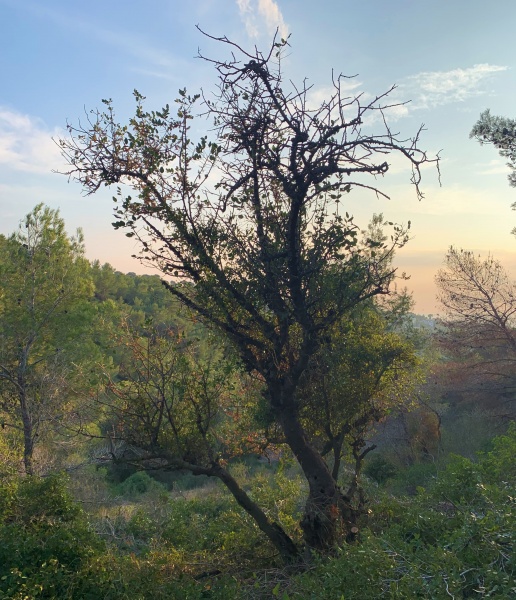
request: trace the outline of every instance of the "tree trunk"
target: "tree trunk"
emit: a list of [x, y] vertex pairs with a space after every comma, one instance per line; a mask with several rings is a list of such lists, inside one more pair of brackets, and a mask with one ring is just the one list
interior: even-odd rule
[[309, 492], [301, 525], [306, 545], [310, 548], [320, 551], [326, 551], [335, 546], [340, 527], [346, 535], [350, 528], [354, 526], [354, 513], [349, 500], [343, 496], [325, 461], [309, 442], [301, 425], [295, 408], [291, 405], [278, 411], [278, 421], [282, 428], [287, 443], [293, 452], [301, 467], [309, 485]]
[[342, 448], [344, 440], [344, 432], [342, 432], [332, 440], [332, 448], [333, 452], [334, 462], [332, 470], [332, 476], [335, 481], [338, 481], [339, 474], [342, 457]]
[[377, 447], [375, 443], [363, 450], [366, 444], [362, 437], [356, 437], [352, 444], [352, 453], [355, 460], [355, 465], [353, 477], [349, 488], [346, 495], [351, 499], [358, 493], [359, 498], [358, 507], [356, 510], [357, 516], [361, 511], [362, 513], [365, 500], [363, 491], [360, 487], [359, 482], [364, 460], [367, 455]]
[[27, 380], [26, 375], [28, 367], [29, 354], [33, 344], [34, 336], [32, 333], [25, 346], [22, 348], [17, 369], [16, 382], [17, 392], [19, 400], [20, 412], [23, 427], [24, 447], [23, 459], [25, 471], [27, 475], [34, 475], [33, 463], [34, 441], [34, 425], [27, 398]]
[[24, 450], [23, 455], [24, 468], [27, 475], [34, 475], [33, 462], [34, 443], [33, 432], [33, 425], [30, 413], [27, 406], [27, 400], [25, 392], [23, 388], [19, 393], [20, 409], [23, 427]]
[[237, 502], [254, 520], [260, 529], [269, 539], [279, 552], [284, 562], [289, 563], [295, 562], [299, 557], [299, 551], [292, 540], [279, 524], [270, 521], [263, 511], [248, 495], [239, 485], [229, 472], [221, 466], [217, 466], [212, 469], [213, 475], [219, 478], [229, 490]]

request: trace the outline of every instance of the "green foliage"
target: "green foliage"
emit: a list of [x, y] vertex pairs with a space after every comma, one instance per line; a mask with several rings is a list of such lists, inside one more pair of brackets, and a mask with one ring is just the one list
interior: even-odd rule
[[33, 477], [0, 481], [0, 590], [2, 598], [63, 598], [74, 574], [86, 561], [104, 551], [104, 544], [91, 530], [83, 513], [66, 490], [64, 477], [56, 475], [43, 479]]
[[187, 326], [189, 321], [185, 313], [180, 311], [179, 302], [170, 293], [157, 275], [137, 275], [133, 273], [125, 274], [115, 270], [110, 264], [101, 264], [97, 261], [93, 261], [91, 268], [91, 274], [95, 287], [94, 295], [96, 302], [101, 304], [111, 301], [124, 310], [130, 309], [134, 321], [143, 323], [145, 317], [152, 317], [157, 325], [165, 324], [169, 326], [173, 325], [181, 328]]
[[[198, 582], [191, 578], [183, 579], [180, 574], [187, 572], [184, 558], [180, 552], [170, 549], [152, 552], [145, 557], [139, 557], [108, 548], [89, 526], [84, 514], [66, 490], [66, 479], [57, 475], [42, 479], [36, 477], [0, 481], [0, 598], [16, 600], [50, 599], [54, 600], [139, 599], [157, 600], [190, 598], [194, 600], [209, 597], [221, 599], [236, 596], [237, 583], [231, 578], [222, 578], [217, 584], [217, 592], [211, 592], [210, 579]], [[152, 530], [152, 519], [141, 510], [134, 513], [127, 526], [127, 533], [142, 535]]]
[[364, 474], [378, 483], [382, 484], [397, 474], [398, 470], [394, 464], [382, 456], [380, 455], [375, 455], [369, 460], [367, 462], [363, 470]]
[[94, 318], [95, 310], [89, 300], [93, 293], [93, 284], [89, 275], [89, 264], [84, 257], [83, 237], [79, 230], [75, 236], [68, 236], [58, 212], [39, 204], [28, 214], [17, 232], [1, 241], [0, 252], [0, 422], [3, 428], [13, 429], [23, 434], [25, 472], [30, 474], [34, 472], [33, 457], [35, 444], [44, 438], [46, 431], [73, 411], [67, 410], [76, 399], [78, 390], [88, 387], [89, 382], [82, 379], [83, 367], [95, 360], [95, 346], [86, 334]]
[[117, 486], [117, 491], [122, 495], [130, 498], [134, 498], [144, 494], [152, 493], [157, 494], [163, 493], [167, 490], [161, 483], [152, 478], [145, 471], [140, 471], [133, 474], [123, 481], [121, 484]]
[[436, 465], [432, 462], [417, 462], [409, 466], [399, 470], [396, 476], [390, 480], [387, 485], [388, 489], [393, 493], [399, 495], [415, 495], [419, 487], [423, 487], [428, 485], [435, 479], [436, 473]]
[[141, 324], [132, 323], [130, 315], [121, 320], [112, 338], [119, 352], [117, 359], [119, 372], [105, 373], [106, 390], [101, 402], [110, 427], [114, 423], [120, 438], [147, 453], [140, 456], [149, 461], [157, 455], [162, 467], [188, 469], [188, 465], [208, 470], [215, 462], [215, 456], [226, 459], [245, 450], [245, 438], [253, 438], [254, 432], [242, 427], [246, 410], [246, 401], [251, 393], [246, 376], [219, 344], [209, 337], [198, 337], [195, 330], [179, 331], [174, 327], [161, 326], [150, 319]]
[[[130, 483], [131, 494], [124, 497], [124, 504], [104, 508], [99, 526], [116, 547], [123, 552], [133, 552], [143, 557], [155, 551], [165, 549], [178, 551], [191, 558], [200, 556], [204, 562], [214, 561], [216, 565], [224, 564], [240, 569], [256, 565], [261, 560], [266, 566], [274, 552], [251, 518], [234, 500], [216, 479], [211, 478], [204, 486], [186, 491], [179, 491], [175, 485], [171, 493], [164, 493], [162, 488], [155, 490], [153, 481], [147, 476], [138, 479], [133, 476], [126, 481]], [[302, 482], [299, 473], [263, 464], [255, 464], [250, 468], [242, 462], [230, 466], [232, 473], [240, 482], [253, 499], [262, 505], [271, 519], [279, 523], [294, 536], [299, 537], [298, 522], [302, 505], [300, 501]], [[139, 495], [132, 484], [144, 482], [147, 492]]]
[[[372, 505], [371, 528], [362, 527], [359, 542], [344, 545], [331, 557], [312, 557], [301, 571], [271, 570], [271, 550], [250, 518], [220, 488], [199, 490], [158, 503], [146, 500], [128, 513], [125, 523], [118, 523], [116, 533], [119, 541], [133, 539], [132, 543], [106, 546], [88, 526], [83, 511], [71, 500], [62, 477], [13, 479], [0, 481], [0, 599], [52, 598], [57, 600], [112, 599], [150, 600], [211, 598], [215, 600], [237, 599], [364, 600], [410, 600], [417, 598], [432, 600], [487, 598], [503, 600], [516, 596], [516, 564], [514, 553], [516, 538], [516, 474], [513, 461], [516, 444], [516, 427], [512, 426], [506, 435], [495, 438], [491, 451], [480, 456], [478, 462], [455, 456], [426, 489], [420, 488], [417, 497], [399, 499], [386, 495]], [[301, 479], [283, 466], [278, 471], [265, 465], [247, 465], [243, 462], [233, 467], [249, 491], [279, 517], [294, 514], [300, 498]]]
[[113, 553], [109, 553], [91, 562], [88, 569], [83, 572], [80, 579], [66, 596], [62, 596], [58, 600], [96, 600], [100, 598], [104, 600], [223, 600], [239, 597], [237, 580], [230, 576], [220, 575], [215, 579], [208, 575], [195, 580], [182, 554], [172, 550], [154, 552], [143, 558], [132, 555], [119, 556]]
[[18, 437], [15, 432], [3, 430], [0, 435], [0, 478], [15, 474], [17, 470], [18, 466], [20, 451], [20, 445]]
[[[419, 363], [414, 346], [410, 339], [392, 330], [389, 321], [392, 312], [382, 314], [378, 306], [369, 302], [351, 312], [334, 327], [314, 361], [313, 370], [309, 372], [306, 404], [310, 420], [329, 411], [331, 415], [331, 425], [338, 431], [351, 425], [355, 421], [362, 421], [361, 417], [367, 414], [366, 425], [388, 413], [393, 407], [406, 403], [421, 377], [416, 368]], [[321, 415], [318, 422], [321, 429], [327, 417]]]
[[332, 600], [343, 597], [347, 600], [372, 599], [410, 600], [417, 598], [436, 600], [454, 598], [490, 598], [501, 600], [516, 597], [516, 474], [514, 470], [514, 452], [516, 445], [516, 427], [512, 426], [508, 434], [495, 439], [493, 451], [481, 457], [478, 463], [456, 456], [427, 490], [420, 488], [418, 496], [410, 500], [398, 500], [388, 496], [374, 505], [371, 532], [363, 531], [360, 544], [344, 546], [336, 557], [319, 561], [304, 574], [278, 583], [275, 596], [289, 599]]
[[[108, 484], [105, 471], [91, 468], [81, 496], [88, 507], [94, 504], [95, 477], [106, 497], [111, 489], [118, 497], [88, 518], [67, 491], [66, 481], [62, 476], [15, 478], [19, 440], [9, 427], [0, 432], [0, 598], [111, 599], [291, 598], [314, 599], [392, 598], [398, 600], [484, 597], [502, 600], [515, 596], [516, 468], [516, 427], [513, 423], [506, 434], [495, 439], [477, 461], [454, 455], [445, 463], [420, 462], [398, 471], [385, 457], [368, 455], [364, 472], [383, 487], [373, 486], [380, 499], [370, 501], [370, 523], [361, 522], [358, 544], [344, 545], [330, 557], [311, 556], [303, 572], [269, 570], [280, 565], [277, 552], [247, 513], [212, 479], [174, 472], [171, 491], [144, 472], [116, 472], [124, 482]], [[84, 371], [93, 363], [86, 355], [99, 356], [112, 342], [121, 340], [120, 319], [123, 314], [132, 333], [102, 365], [118, 391], [135, 392], [128, 408], [141, 411], [142, 433], [156, 403], [148, 401], [150, 388], [140, 375], [151, 372], [156, 383], [164, 373], [173, 372], [164, 397], [175, 402], [169, 424], [153, 422], [150, 433], [157, 433], [163, 448], [180, 458], [204, 461], [232, 457], [227, 468], [249, 496], [298, 543], [307, 484], [286, 460], [271, 466], [245, 453], [260, 450], [263, 439], [254, 421], [260, 388], [227, 362], [224, 347], [211, 344], [210, 332], [197, 325], [184, 328], [173, 304], [168, 305], [158, 279], [120, 275], [107, 266], [100, 268], [104, 289], [94, 302], [82, 296], [68, 306], [73, 317], [61, 331], [46, 330], [36, 355], [41, 360], [57, 339]], [[413, 382], [409, 380], [419, 361], [416, 345], [394, 332], [392, 322], [379, 312], [365, 310], [342, 324], [339, 334], [324, 349], [335, 394], [335, 409], [365, 409], [369, 404], [384, 413], [404, 399]], [[0, 313], [18, 318], [17, 307], [10, 306], [13, 288], [0, 283]], [[108, 419], [103, 395], [102, 427], [118, 434], [128, 430], [124, 418]], [[58, 397], [61, 408], [85, 408], [65, 393]], [[85, 273], [81, 295], [92, 288], [82, 257], [79, 271]], [[153, 360], [139, 361], [147, 350], [155, 350]], [[90, 373], [87, 387], [99, 381], [98, 374]], [[174, 437], [174, 428], [184, 434], [182, 446]], [[0, 252], [5, 252], [8, 240], [0, 237]], [[90, 331], [86, 329], [93, 315], [99, 316]], [[353, 403], [343, 402], [338, 393], [352, 397]], [[45, 360], [33, 368], [41, 376]], [[90, 431], [100, 432], [99, 423], [91, 423]], [[413, 497], [393, 498], [387, 491]], [[321, 427], [312, 433], [318, 443]], [[0, 325], [5, 337], [9, 323]]]
[[492, 441], [492, 450], [483, 455], [480, 463], [484, 477], [491, 483], [495, 483], [498, 481], [510, 481], [514, 483], [516, 480], [516, 423], [512, 422], [509, 427], [508, 432], [504, 435], [495, 437]]
[[185, 473], [180, 473], [176, 475], [172, 483], [173, 488], [181, 492], [184, 492], [201, 488], [206, 485], [209, 478], [204, 475], [195, 475], [186, 471]]
[[499, 152], [500, 156], [508, 159], [507, 166], [513, 171], [508, 176], [509, 182], [511, 186], [516, 186], [516, 120], [492, 115], [491, 115], [489, 109], [484, 111], [470, 133], [470, 137], [474, 137], [482, 144], [492, 144]]
[[[307, 372], [300, 390], [302, 423], [313, 441], [325, 457], [331, 453], [334, 477], [338, 479], [342, 459], [351, 454], [354, 461], [353, 489], [349, 488], [348, 495], [356, 494], [362, 460], [367, 453], [365, 440], [369, 437], [374, 426], [391, 412], [402, 407], [409, 407], [423, 379], [422, 362], [411, 331], [394, 326], [404, 321], [409, 304], [407, 297], [403, 296], [385, 306], [371, 300], [352, 310], [332, 328], [325, 342], [314, 357]], [[373, 220], [370, 228], [376, 232], [370, 237], [381, 237], [381, 231], [377, 231], [383, 220], [379, 214], [379, 220]], [[380, 469], [375, 472], [381, 478]], [[392, 477], [392, 472], [384, 478]]]
[[66, 234], [64, 222], [58, 212], [39, 204], [29, 213], [17, 232], [8, 237], [1, 246], [0, 265], [2, 305], [1, 304], [3, 345], [2, 360], [7, 361], [15, 359], [9, 352], [17, 345], [37, 344], [33, 351], [37, 359], [46, 358], [46, 352], [54, 354], [73, 342], [84, 330], [89, 323], [90, 308], [86, 302], [93, 292], [93, 284], [89, 275], [89, 265], [83, 256], [84, 250], [82, 232], [78, 231], [75, 237], [70, 237]]

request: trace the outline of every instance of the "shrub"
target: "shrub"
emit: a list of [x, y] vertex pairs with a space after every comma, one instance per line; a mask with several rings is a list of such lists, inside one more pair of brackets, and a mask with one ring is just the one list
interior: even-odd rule
[[398, 472], [398, 470], [395, 465], [380, 455], [376, 455], [366, 462], [364, 469], [364, 473], [366, 476], [380, 484], [384, 484], [389, 479], [395, 477]]
[[436, 478], [436, 464], [427, 462], [416, 463], [398, 472], [395, 477], [389, 480], [387, 486], [389, 490], [396, 494], [414, 496], [417, 492], [417, 488], [429, 485]]
[[0, 570], [0, 589], [2, 598], [63, 598], [71, 576], [81, 565], [104, 549], [104, 544], [91, 530], [82, 511], [67, 492], [65, 477], [55, 475], [45, 478], [30, 477], [0, 481]]
[[118, 492], [122, 495], [129, 498], [134, 498], [143, 495], [143, 494], [154, 493], [158, 494], [167, 492], [165, 486], [152, 478], [145, 471], [138, 471], [130, 476], [117, 486]]

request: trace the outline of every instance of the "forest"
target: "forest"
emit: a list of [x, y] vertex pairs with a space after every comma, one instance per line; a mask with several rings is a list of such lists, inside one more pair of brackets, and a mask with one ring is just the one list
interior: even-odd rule
[[[110, 99], [84, 121], [68, 125], [68, 136], [58, 140], [69, 169], [66, 173], [88, 196], [107, 186], [114, 189], [114, 226], [136, 241], [144, 264], [155, 267], [157, 275], [123, 274], [110, 265], [86, 259], [83, 232], [69, 233], [58, 211], [38, 203], [11, 235], [0, 236], [0, 598], [113, 599], [294, 598], [311, 599], [516, 598], [516, 440], [514, 387], [516, 286], [497, 259], [451, 246], [436, 279], [442, 311], [438, 317], [417, 315], [392, 260], [410, 240], [410, 224], [395, 224], [379, 213], [358, 226], [351, 214], [353, 193], [384, 194], [378, 184], [388, 172], [391, 155], [407, 162], [415, 197], [421, 199], [424, 169], [439, 170], [439, 159], [421, 148], [422, 129], [406, 140], [389, 129], [384, 114], [389, 92], [369, 100], [347, 96], [343, 78], [334, 78], [331, 95], [315, 109], [309, 106], [308, 87], [284, 83], [280, 64], [287, 42], [274, 40], [269, 53], [247, 52], [226, 38], [217, 39], [233, 56], [224, 62], [209, 58], [220, 78], [215, 95], [180, 93], [174, 107], [146, 111], [146, 99], [135, 90], [135, 116], [120, 125]], [[483, 143], [491, 143], [512, 160], [508, 122], [494, 119], [485, 112], [471, 134]], [[199, 117], [212, 128], [200, 134]]]

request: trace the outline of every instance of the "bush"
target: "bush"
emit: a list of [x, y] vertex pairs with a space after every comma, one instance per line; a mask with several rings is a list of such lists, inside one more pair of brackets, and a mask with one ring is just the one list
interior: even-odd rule
[[[269, 594], [282, 599], [338, 600], [381, 599], [410, 600], [417, 598], [432, 600], [448, 600], [452, 598], [488, 598], [498, 600], [516, 599], [516, 470], [514, 458], [516, 454], [516, 427], [512, 426], [507, 435], [495, 438], [491, 452], [480, 456], [477, 462], [461, 457], [453, 457], [436, 478], [426, 480], [428, 489], [419, 488], [416, 497], [409, 499], [398, 499], [383, 493], [380, 501], [372, 506], [373, 512], [370, 523], [370, 532], [363, 530], [360, 544], [344, 546], [336, 557], [318, 560], [304, 574], [289, 578], [280, 578], [270, 584]], [[423, 473], [413, 469], [398, 476], [412, 482]]]
[[384, 484], [387, 480], [396, 476], [398, 472], [398, 470], [395, 465], [380, 455], [376, 455], [366, 462], [364, 469], [364, 473], [365, 475], [379, 484]]
[[507, 481], [516, 482], [516, 422], [512, 422], [506, 434], [501, 436], [495, 437], [492, 441], [492, 450], [480, 456], [480, 464], [483, 475], [489, 482], [495, 483], [499, 481]]
[[[302, 573], [286, 569], [275, 569], [274, 551], [250, 519], [221, 489], [212, 489], [209, 493], [178, 497], [156, 504], [151, 496], [136, 505], [126, 505], [116, 535], [119, 546], [104, 544], [89, 528], [83, 512], [66, 491], [66, 480], [61, 477], [0, 480], [0, 598], [16, 600], [50, 599], [69, 600], [162, 600], [241, 599], [322, 600], [411, 600], [415, 598], [438, 600], [481, 598], [500, 600], [516, 597], [516, 563], [513, 552], [516, 546], [516, 429], [513, 425], [507, 434], [494, 440], [491, 452], [480, 455], [477, 462], [456, 456], [412, 498], [397, 498], [376, 487], [379, 500], [373, 504], [368, 527], [362, 526], [359, 543], [343, 545], [332, 557], [311, 557]], [[280, 467], [277, 473], [259, 467], [251, 477], [248, 465], [234, 465], [250, 494], [263, 502], [269, 515], [289, 527], [287, 516], [295, 514], [300, 496], [300, 480]], [[145, 477], [136, 479], [129, 492], [139, 489], [138, 481], [155, 488]]]
[[0, 590], [2, 598], [63, 598], [71, 576], [88, 560], [104, 550], [104, 544], [91, 530], [82, 511], [66, 490], [66, 480], [61, 476], [55, 475], [44, 479], [33, 477], [0, 481], [0, 570]]
[[389, 480], [387, 487], [393, 493], [403, 495], [415, 496], [419, 487], [423, 487], [429, 485], [435, 479], [437, 470], [435, 463], [424, 462], [416, 463], [398, 472], [396, 476]]
[[129, 498], [134, 498], [148, 493], [163, 494], [167, 492], [165, 486], [152, 478], [145, 471], [138, 471], [130, 476], [117, 486], [117, 491], [122, 495]]

